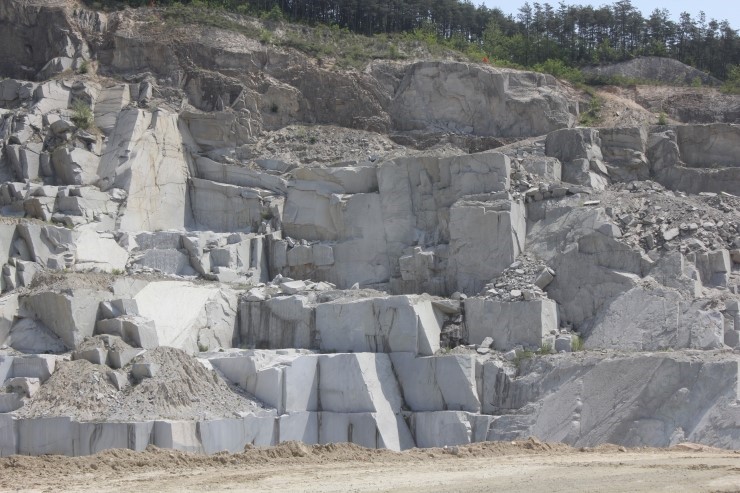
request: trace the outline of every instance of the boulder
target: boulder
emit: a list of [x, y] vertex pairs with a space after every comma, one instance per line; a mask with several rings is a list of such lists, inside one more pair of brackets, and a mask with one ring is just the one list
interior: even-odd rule
[[65, 86], [63, 81], [59, 80], [53, 80], [41, 84], [35, 89], [33, 94], [34, 102], [34, 109], [40, 114], [45, 114], [55, 110], [67, 110], [70, 103], [71, 95], [70, 89]]
[[553, 157], [539, 156], [526, 156], [521, 163], [522, 167], [529, 173], [536, 175], [549, 181], [560, 181], [562, 178], [562, 165], [559, 159]]
[[29, 318], [21, 318], [14, 322], [8, 333], [4, 343], [16, 350], [28, 353], [63, 353], [67, 349], [64, 343], [59, 337], [40, 321]]
[[43, 267], [59, 270], [72, 266], [74, 262], [75, 237], [74, 232], [66, 228], [51, 226], [44, 226], [35, 223], [26, 222], [18, 224], [17, 232], [23, 243], [22, 247], [27, 248], [29, 258]]
[[36, 378], [43, 383], [55, 372], [57, 363], [64, 356], [57, 356], [41, 354], [37, 355], [25, 355], [12, 358], [12, 367], [8, 378], [15, 377]]
[[590, 187], [599, 190], [603, 190], [608, 182], [606, 177], [607, 171], [602, 161], [601, 141], [598, 130], [591, 128], [560, 129], [548, 134], [545, 144], [545, 152], [547, 156], [554, 157], [562, 162], [562, 180], [567, 182]]

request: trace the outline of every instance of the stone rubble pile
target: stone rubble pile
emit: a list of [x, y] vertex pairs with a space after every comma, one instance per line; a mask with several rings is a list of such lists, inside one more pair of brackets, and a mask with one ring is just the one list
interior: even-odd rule
[[[30, 44], [29, 34], [62, 23], [68, 34], [22, 68], [11, 52], [0, 69], [15, 78], [0, 80], [0, 288], [0, 453], [86, 455], [117, 446], [142, 451], [147, 445], [210, 453], [295, 440], [311, 443], [348, 442], [397, 450], [534, 436], [586, 447], [608, 442], [659, 447], [687, 441], [728, 448], [740, 448], [740, 415], [737, 408], [740, 368], [740, 126], [720, 124], [643, 128], [571, 128], [578, 105], [551, 76], [452, 62], [376, 62], [363, 74], [343, 74], [314, 66], [288, 69], [297, 54], [278, 52], [263, 64], [253, 44], [194, 42], [191, 63], [208, 68], [214, 80], [184, 64], [165, 45], [126, 23], [139, 13], [104, 14], [12, 2], [0, 15], [0, 28], [15, 19], [26, 28], [15, 37]], [[495, 149], [469, 153], [450, 144], [453, 135], [484, 139], [523, 139]], [[401, 144], [444, 133], [446, 141], [420, 151]], [[253, 78], [228, 76], [247, 66], [265, 78], [259, 94]], [[26, 20], [34, 9], [57, 14], [57, 19]], [[98, 73], [74, 74], [81, 61], [93, 62]], [[338, 102], [365, 101], [350, 108]]]

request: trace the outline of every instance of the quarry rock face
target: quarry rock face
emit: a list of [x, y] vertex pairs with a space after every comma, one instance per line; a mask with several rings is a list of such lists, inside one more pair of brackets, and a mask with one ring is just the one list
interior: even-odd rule
[[[135, 20], [137, 10], [106, 14], [49, 0], [35, 3], [8, 1], [0, 6], [0, 76], [0, 121], [0, 454], [93, 454], [109, 448], [145, 449], [148, 445], [206, 454], [297, 440], [309, 443], [347, 442], [396, 450], [533, 437], [576, 445], [668, 446], [687, 441], [728, 448], [740, 448], [738, 397], [740, 331], [740, 126], [721, 124], [574, 129], [578, 103], [552, 76], [452, 61], [374, 62], [362, 73], [320, 68], [297, 52], [264, 46], [237, 33], [194, 28], [183, 51], [145, 31]], [[465, 139], [522, 139], [475, 153]], [[447, 144], [421, 150], [409, 144], [442, 136]], [[89, 108], [88, 123], [81, 122], [80, 102]], [[83, 61], [95, 70], [78, 74]]]

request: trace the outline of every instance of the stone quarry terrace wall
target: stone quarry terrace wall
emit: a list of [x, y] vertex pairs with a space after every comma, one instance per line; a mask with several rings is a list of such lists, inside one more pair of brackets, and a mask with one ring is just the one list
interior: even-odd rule
[[[429, 155], [398, 159], [379, 164], [375, 171], [378, 186], [374, 189], [375, 181], [368, 179], [366, 189], [361, 189], [347, 178], [347, 168], [328, 168], [314, 181], [297, 180], [289, 183], [282, 222], [285, 236], [329, 243], [333, 251], [332, 261], [318, 265], [310, 256], [303, 261], [292, 259], [285, 243], [273, 246], [271, 262], [275, 274], [298, 275], [310, 273], [311, 278], [335, 283], [340, 287], [349, 287], [357, 281], [363, 286], [392, 282], [397, 292], [429, 292], [433, 294], [449, 294], [459, 290], [473, 295], [486, 282], [509, 266], [524, 247], [526, 213], [522, 203], [509, 195], [510, 158], [495, 151], [475, 154], [444, 157]], [[407, 259], [426, 249], [428, 254], [425, 265], [417, 262], [411, 269]], [[344, 183], [362, 193], [346, 194]]]
[[738, 362], [729, 355], [716, 355], [698, 363], [688, 355], [655, 354], [612, 357], [587, 355], [577, 361], [562, 357], [525, 361], [516, 377], [496, 360], [477, 364], [473, 355], [418, 357], [408, 353], [378, 354], [363, 353], [323, 355], [262, 351], [232, 351], [203, 355], [211, 365], [275, 408], [238, 417], [192, 421], [157, 420], [138, 422], [104, 423], [78, 422], [67, 417], [23, 419], [0, 413], [0, 457], [17, 453], [31, 455], [52, 453], [72, 456], [93, 454], [110, 447], [143, 450], [148, 444], [192, 452], [241, 451], [246, 444], [273, 445], [292, 439], [310, 443], [349, 442], [372, 448], [402, 449], [463, 444], [487, 440], [514, 440], [533, 435], [548, 441], [560, 441], [578, 446], [612, 443], [633, 446], [667, 446], [683, 441], [711, 442], [717, 446], [732, 448], [740, 445], [740, 416], [734, 404], [738, 397]]

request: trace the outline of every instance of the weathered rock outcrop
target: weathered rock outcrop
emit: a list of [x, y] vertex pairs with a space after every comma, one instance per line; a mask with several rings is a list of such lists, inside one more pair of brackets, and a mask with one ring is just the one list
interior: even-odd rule
[[697, 79], [704, 85], [720, 85], [722, 82], [706, 73], [670, 58], [649, 56], [612, 64], [584, 68], [585, 73], [605, 77], [620, 77], [632, 79], [661, 82], [667, 84], [680, 84], [691, 85]]

